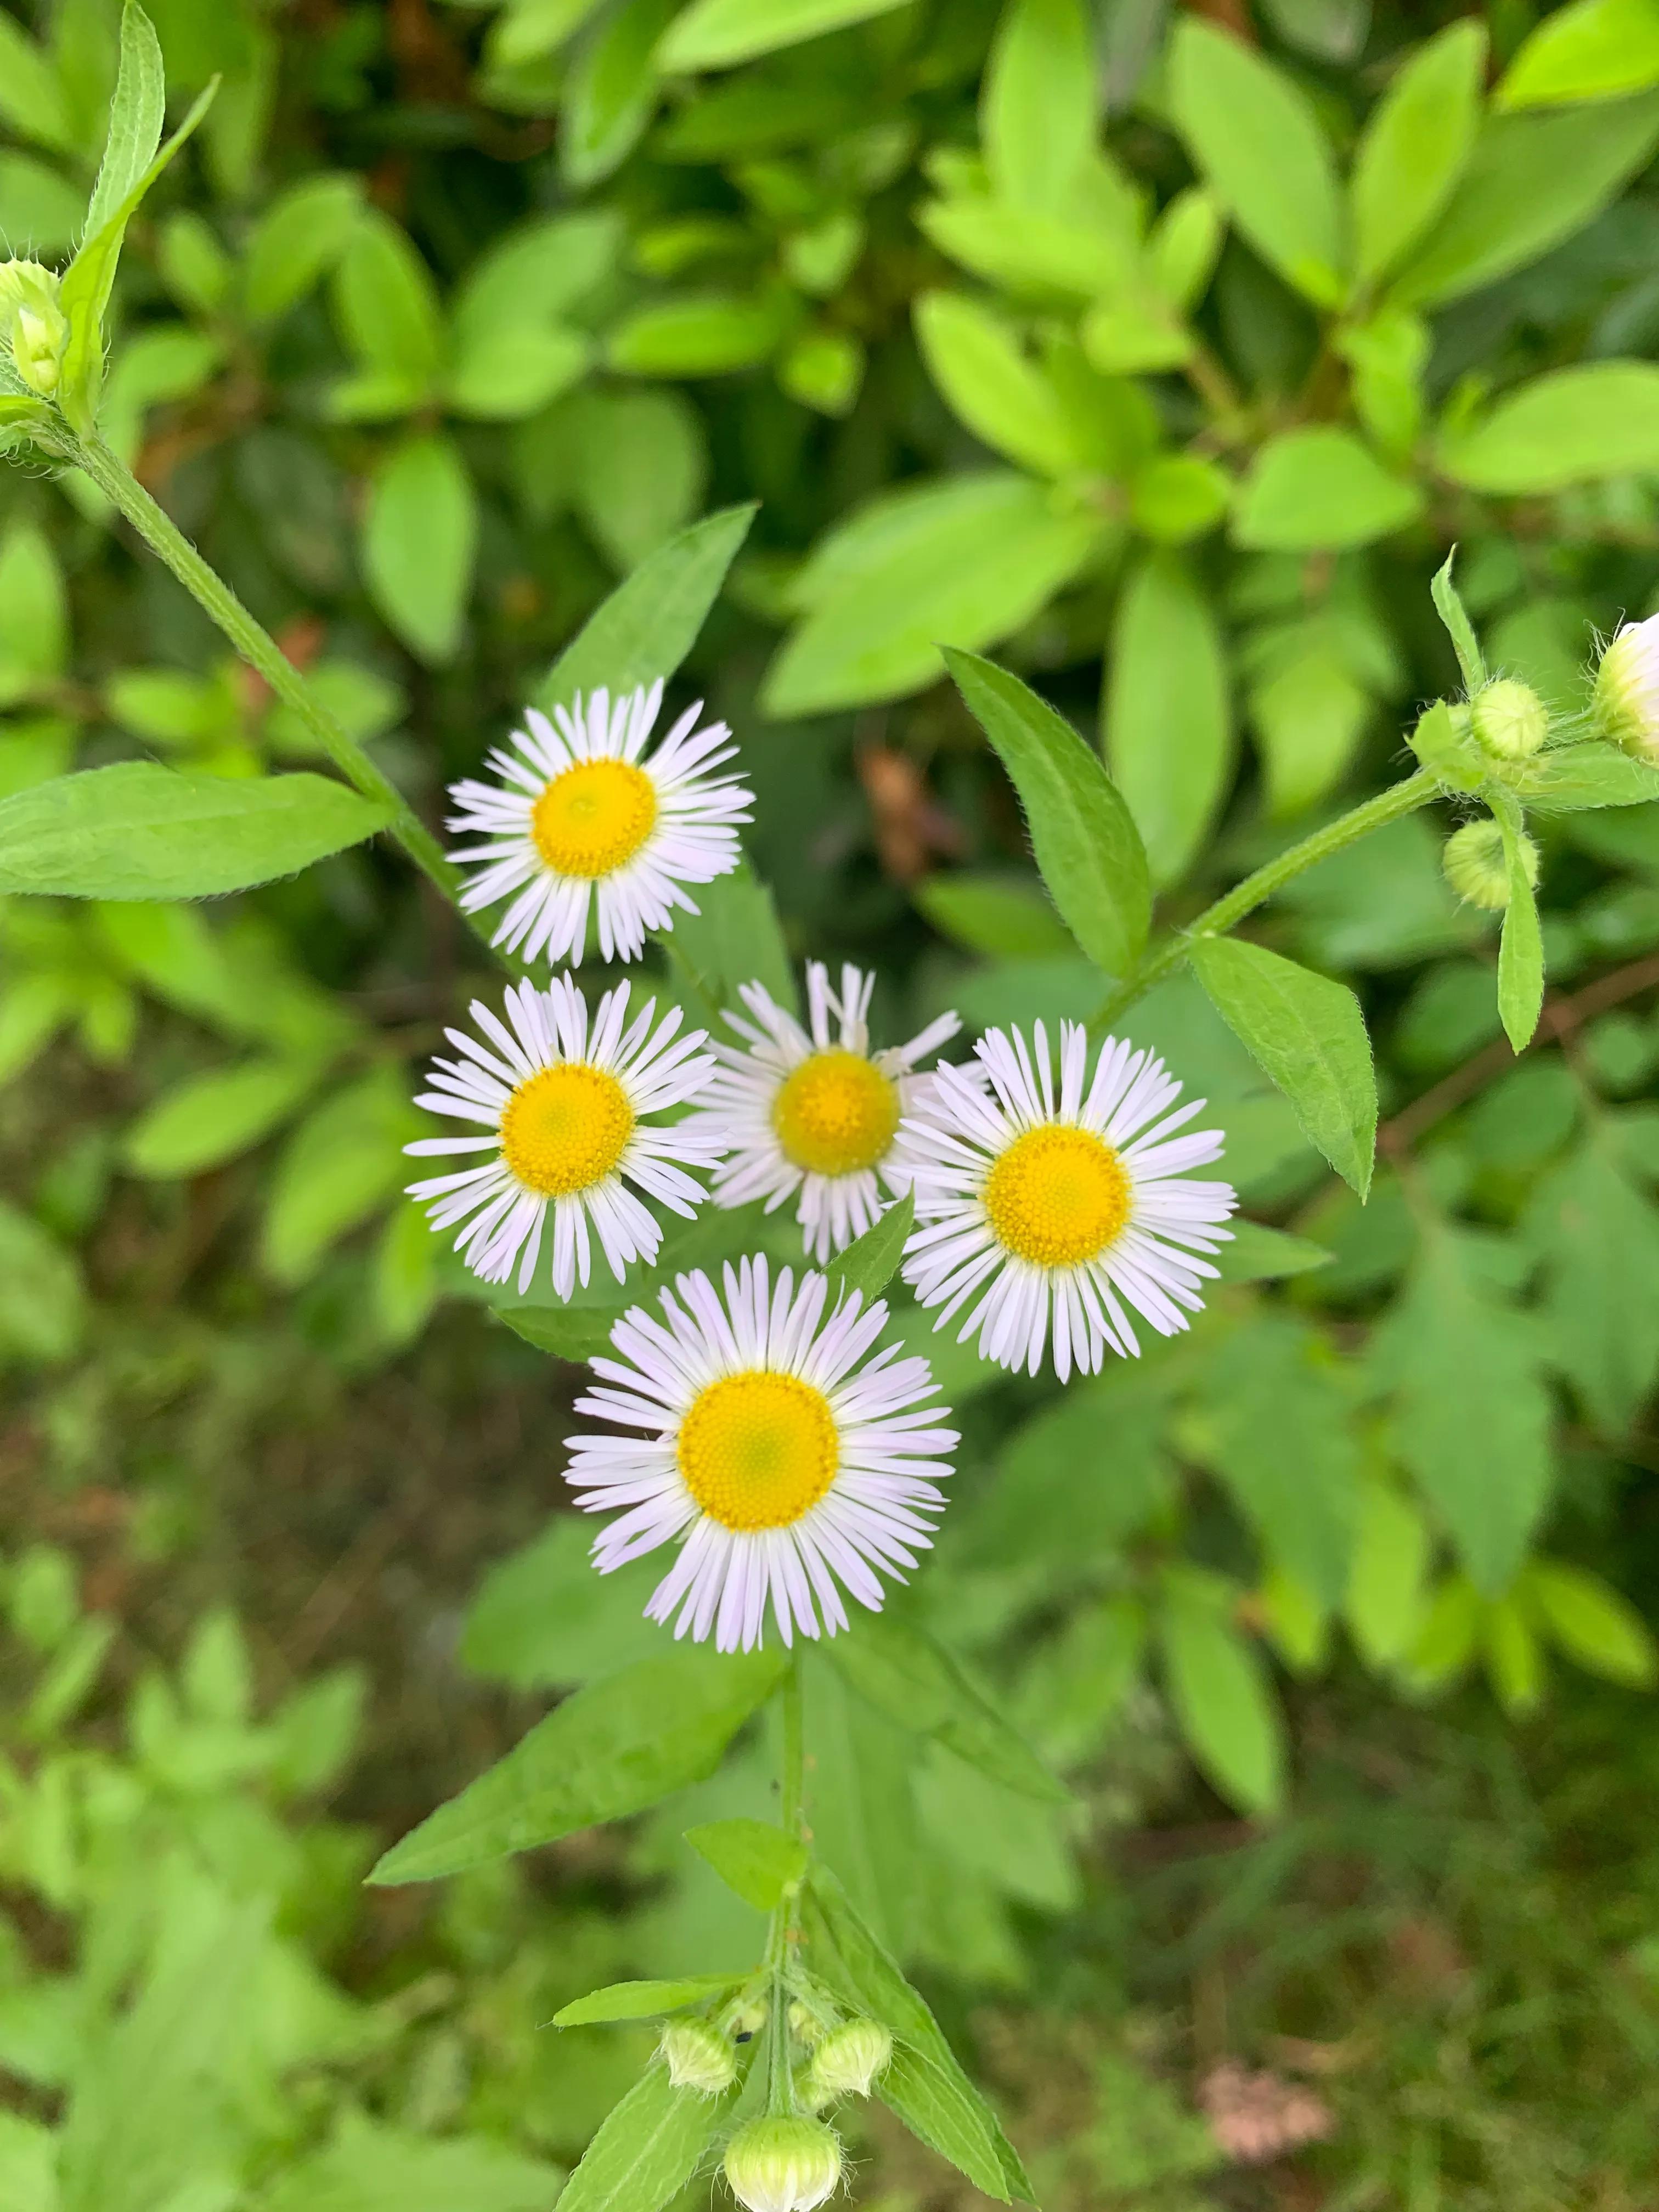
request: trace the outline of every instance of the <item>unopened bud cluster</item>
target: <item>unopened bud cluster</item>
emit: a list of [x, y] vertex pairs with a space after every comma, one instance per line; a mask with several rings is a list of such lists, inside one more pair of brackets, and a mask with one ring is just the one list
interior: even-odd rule
[[70, 329], [58, 301], [58, 275], [32, 260], [12, 259], [0, 264], [0, 339], [9, 349], [18, 375], [29, 391], [49, 398], [58, 389]]
[[1592, 695], [1592, 712], [1601, 735], [1639, 758], [1659, 766], [1659, 615], [1620, 629], [1603, 654]]
[[892, 2057], [892, 2038], [885, 2027], [871, 2019], [849, 2020], [830, 2030], [816, 2045], [808, 2075], [808, 2088], [814, 2098], [826, 2101], [847, 2096], [866, 2097]]
[[[1502, 912], [1507, 908], [1510, 894], [1508, 861], [1502, 832], [1498, 823], [1489, 818], [1465, 824], [1449, 837], [1443, 854], [1443, 867], [1449, 884], [1460, 898], [1487, 911]], [[1535, 886], [1539, 871], [1537, 850], [1532, 841], [1518, 832], [1518, 848], [1528, 883]]]
[[659, 2048], [673, 2087], [707, 2095], [718, 2095], [730, 2087], [737, 2076], [736, 2056], [730, 2039], [706, 2020], [672, 2021], [663, 2029]]

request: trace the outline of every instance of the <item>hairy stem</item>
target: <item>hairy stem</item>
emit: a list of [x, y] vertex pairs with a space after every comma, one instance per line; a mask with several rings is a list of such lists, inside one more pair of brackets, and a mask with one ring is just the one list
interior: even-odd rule
[[[769, 2068], [767, 2109], [769, 2114], [793, 2114], [796, 2104], [790, 2058], [789, 1996], [787, 1972], [795, 1934], [798, 1887], [792, 1884], [772, 1912], [765, 1959], [769, 1973]], [[780, 1817], [782, 1828], [793, 1838], [799, 1836], [803, 1824], [805, 1768], [803, 1700], [798, 1660], [793, 1660], [781, 1686], [782, 1759]]]
[[1373, 831], [1413, 811], [1441, 794], [1443, 787], [1431, 769], [1423, 769], [1297, 842], [1258, 869], [1204, 911], [1188, 927], [1171, 935], [1104, 1002], [1089, 1025], [1097, 1032], [1110, 1025], [1149, 989], [1181, 965], [1195, 940], [1220, 936], [1304, 871]]
[[[239, 653], [305, 724], [332, 764], [361, 793], [392, 810], [388, 832], [449, 902], [458, 906], [462, 878], [439, 844], [393, 784], [316, 698], [301, 674], [248, 610], [115, 454], [98, 439], [83, 440], [60, 432], [60, 451], [88, 476], [201, 605]], [[482, 921], [468, 917], [476, 935], [488, 939]]]

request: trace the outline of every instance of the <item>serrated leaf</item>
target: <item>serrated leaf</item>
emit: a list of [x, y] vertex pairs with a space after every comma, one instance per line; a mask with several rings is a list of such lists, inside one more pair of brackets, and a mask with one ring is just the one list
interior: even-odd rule
[[560, 2027], [659, 2016], [720, 1996], [739, 1987], [746, 1977], [741, 1974], [704, 1974], [664, 1979], [628, 1981], [603, 1987], [567, 2004], [554, 2015], [552, 2025]]
[[732, 1655], [687, 1644], [641, 1662], [574, 1694], [535, 1727], [512, 1753], [431, 1815], [380, 1859], [368, 1878], [379, 1885], [426, 1881], [527, 1850], [593, 1824], [624, 1817], [713, 1772], [738, 1729], [771, 1696], [787, 1663], [787, 1655], [772, 1650]]
[[830, 1282], [831, 1304], [842, 1295], [855, 1291], [860, 1293], [866, 1307], [880, 1297], [900, 1265], [905, 1243], [914, 1228], [914, 1196], [908, 1189], [899, 1199], [888, 1205], [874, 1224], [826, 1265], [824, 1271]]
[[805, 1844], [775, 1826], [750, 1819], [732, 1819], [700, 1826], [685, 1831], [684, 1838], [718, 1873], [730, 1889], [760, 1912], [771, 1912], [788, 1889], [800, 1881], [809, 1863]]
[[165, 116], [165, 75], [161, 49], [150, 20], [135, 0], [125, 0], [120, 20], [118, 63], [105, 147], [86, 216], [85, 234], [90, 238], [110, 222], [147, 171], [160, 143]]
[[557, 2201], [565, 2212], [660, 2212], [693, 2177], [715, 2131], [738, 2099], [739, 2084], [713, 2098], [672, 2086], [665, 2066], [654, 2063], [603, 2122]]
[[1217, 1010], [1291, 1103], [1305, 1133], [1363, 1199], [1369, 1188], [1374, 1161], [1378, 1105], [1370, 1042], [1358, 999], [1347, 988], [1253, 944], [1229, 938], [1198, 940], [1190, 947], [1191, 963]]
[[131, 762], [53, 778], [0, 802], [0, 892], [121, 900], [207, 898], [285, 877], [374, 834], [390, 820], [390, 808], [327, 778], [304, 772], [257, 779], [185, 775], [149, 763]]
[[935, 1739], [1004, 1785], [1022, 1794], [1065, 1802], [1069, 1796], [1013, 1728], [972, 1683], [952, 1655], [924, 1632], [884, 1614], [860, 1618], [854, 1629], [829, 1644], [828, 1656], [852, 1688], [900, 1728]]
[[1144, 946], [1150, 919], [1151, 895], [1146, 854], [1129, 811], [1099, 760], [1072, 726], [1014, 676], [975, 655], [947, 648], [945, 656], [951, 675], [1006, 767], [1025, 811], [1035, 857], [1059, 913], [1083, 951], [1110, 976], [1127, 975]]

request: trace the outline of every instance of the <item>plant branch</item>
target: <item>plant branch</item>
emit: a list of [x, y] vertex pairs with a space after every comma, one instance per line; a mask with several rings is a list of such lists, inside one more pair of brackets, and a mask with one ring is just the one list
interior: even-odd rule
[[1439, 779], [1428, 769], [1422, 769], [1285, 849], [1206, 909], [1187, 928], [1173, 934], [1106, 1000], [1089, 1025], [1097, 1033], [1108, 1027], [1153, 985], [1182, 965], [1194, 941], [1222, 935], [1304, 871], [1373, 831], [1406, 816], [1443, 794]]

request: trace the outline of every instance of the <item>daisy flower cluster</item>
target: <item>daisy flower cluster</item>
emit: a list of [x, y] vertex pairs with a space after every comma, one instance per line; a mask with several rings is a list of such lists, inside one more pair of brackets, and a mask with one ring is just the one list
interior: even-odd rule
[[[848, 1596], [872, 1609], [929, 1544], [957, 1439], [927, 1361], [890, 1335], [888, 1304], [832, 1292], [824, 1268], [908, 1190], [915, 1207], [902, 1273], [917, 1305], [1001, 1366], [1069, 1376], [1139, 1351], [1137, 1322], [1166, 1335], [1188, 1328], [1237, 1202], [1231, 1185], [1193, 1174], [1221, 1158], [1221, 1133], [1188, 1127], [1201, 1111], [1152, 1054], [1063, 1023], [1054, 1054], [1043, 1024], [988, 1030], [965, 1066], [927, 1065], [961, 1027], [948, 1013], [897, 1045], [872, 1040], [872, 974], [810, 963], [803, 1022], [752, 981], [724, 1018], [736, 1042], [713, 1039], [619, 982], [590, 1008], [570, 973], [508, 990], [502, 1017], [475, 1000], [472, 1032], [453, 1029], [416, 1103], [461, 1128], [407, 1148], [467, 1163], [410, 1186], [477, 1277], [530, 1296], [542, 1264], [560, 1301], [593, 1279], [595, 1243], [617, 1283], [662, 1249], [657, 1206], [689, 1218], [700, 1205], [793, 1206], [808, 1266], [799, 1279], [757, 1256], [682, 1275], [617, 1321], [580, 1411], [617, 1431], [574, 1437], [568, 1478], [586, 1510], [611, 1516], [592, 1548], [601, 1572], [671, 1545], [676, 1557], [646, 1609], [677, 1635], [751, 1649], [770, 1620], [785, 1643], [845, 1628]], [[470, 911], [507, 902], [495, 939], [528, 959], [580, 960], [592, 926], [603, 957], [630, 961], [695, 903], [687, 889], [735, 869], [750, 803], [724, 723], [700, 728], [695, 707], [651, 750], [661, 683], [612, 701], [604, 690], [527, 723], [490, 761], [500, 781], [459, 783], [452, 827], [484, 840], [458, 850]]]

